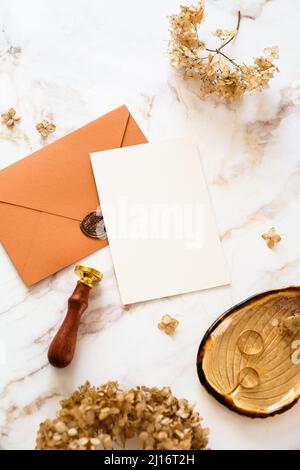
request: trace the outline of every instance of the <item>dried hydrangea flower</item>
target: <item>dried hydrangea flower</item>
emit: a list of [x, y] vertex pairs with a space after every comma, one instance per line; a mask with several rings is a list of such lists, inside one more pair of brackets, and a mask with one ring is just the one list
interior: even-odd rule
[[21, 120], [21, 117], [16, 114], [16, 110], [14, 108], [10, 108], [6, 113], [2, 114], [2, 122], [7, 125], [6, 126], [10, 128], [14, 127], [15, 123]]
[[158, 328], [163, 331], [167, 334], [171, 336], [174, 335], [175, 332], [179, 324], [179, 321], [169, 315], [164, 315], [161, 320], [162, 321], [158, 324]]
[[204, 0], [200, 0], [196, 6], [187, 7], [181, 5], [179, 14], [170, 16], [171, 36], [169, 51], [171, 62], [185, 79], [192, 79], [199, 82], [199, 96], [203, 97], [214, 96], [226, 101], [232, 101], [240, 97], [246, 92], [263, 89], [278, 70], [274, 62], [278, 57], [278, 47], [266, 48], [262, 57], [254, 59], [253, 65], [238, 64], [235, 60], [224, 53], [224, 49], [236, 36], [239, 29], [241, 16], [239, 11], [236, 29], [232, 31], [217, 29], [214, 34], [219, 39], [220, 43], [218, 47], [214, 49], [209, 48], [198, 36], [198, 29], [205, 19]]
[[268, 232], [265, 233], [261, 235], [264, 240], [266, 241], [267, 245], [270, 249], [274, 248], [275, 244], [281, 241], [281, 236], [276, 233], [276, 229], [273, 227], [271, 227]]
[[61, 402], [61, 408], [53, 420], [47, 420], [41, 424], [37, 433], [36, 448], [42, 450], [98, 450], [99, 448], [112, 449], [126, 444], [127, 439], [137, 436], [144, 450], [203, 450], [207, 448], [208, 440], [208, 430], [202, 428], [200, 415], [193, 410], [194, 406], [184, 399], [178, 399], [173, 396], [169, 387], [165, 387], [161, 389], [142, 386], [125, 391], [121, 390], [117, 382], [109, 382], [99, 387], [93, 387], [87, 382], [69, 397]]
[[54, 132], [56, 130], [56, 126], [52, 123], [46, 120], [43, 120], [43, 121], [37, 124], [36, 127], [37, 131], [40, 133], [43, 138], [47, 138], [49, 134]]

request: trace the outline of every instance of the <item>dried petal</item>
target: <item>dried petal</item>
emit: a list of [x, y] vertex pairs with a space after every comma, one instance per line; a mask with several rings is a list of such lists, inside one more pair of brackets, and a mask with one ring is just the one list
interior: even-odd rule
[[46, 129], [41, 129], [40, 132], [41, 136], [44, 138], [48, 137], [48, 133]]
[[49, 123], [48, 125], [47, 123], [46, 130], [49, 132], [47, 133], [51, 133], [55, 131], [56, 130], [56, 126], [53, 124]]
[[177, 320], [169, 315], [164, 315], [162, 318], [160, 323], [158, 324], [158, 328], [163, 331], [167, 334], [172, 336], [175, 332], [179, 324], [178, 320]]
[[58, 433], [62, 433], [66, 431], [67, 429], [66, 425], [61, 421], [58, 421], [55, 426], [56, 430]]
[[85, 446], [89, 441], [89, 439], [85, 437], [82, 437], [84, 438], [80, 438], [78, 441], [78, 444], [81, 446]]
[[95, 446], [99, 446], [101, 443], [100, 439], [96, 438], [91, 438], [90, 440], [91, 444]]
[[17, 111], [13, 108], [10, 108], [7, 113], [9, 116], [10, 117], [14, 118], [13, 117], [15, 116], [16, 112]]

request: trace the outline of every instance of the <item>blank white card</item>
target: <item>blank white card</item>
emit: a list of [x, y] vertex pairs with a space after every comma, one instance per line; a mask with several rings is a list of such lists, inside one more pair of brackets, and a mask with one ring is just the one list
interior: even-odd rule
[[230, 283], [229, 274], [219, 238], [207, 189], [201, 166], [199, 152], [196, 144], [190, 139], [185, 138], [157, 143], [140, 145], [93, 153], [91, 159], [100, 200], [122, 303], [127, 304], [220, 286]]

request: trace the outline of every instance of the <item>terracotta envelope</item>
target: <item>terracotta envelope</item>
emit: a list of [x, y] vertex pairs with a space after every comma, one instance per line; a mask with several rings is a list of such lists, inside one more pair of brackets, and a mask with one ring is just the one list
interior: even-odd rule
[[83, 234], [79, 224], [86, 214], [100, 206], [89, 155], [92, 152], [133, 145], [147, 142], [146, 138], [130, 114], [126, 106], [122, 106], [24, 159], [0, 171], [0, 239], [24, 282], [28, 287], [108, 244], [106, 240], [95, 240]]

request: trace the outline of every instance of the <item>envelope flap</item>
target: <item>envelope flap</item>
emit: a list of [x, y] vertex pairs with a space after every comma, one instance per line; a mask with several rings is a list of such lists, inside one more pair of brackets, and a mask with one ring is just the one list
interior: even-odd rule
[[130, 114], [126, 106], [122, 106], [78, 130], [47, 146], [28, 157], [0, 171], [0, 202], [28, 208], [77, 220], [81, 220], [87, 210], [93, 210], [100, 204], [95, 186], [94, 178], [89, 156], [90, 152], [105, 150], [121, 147], [124, 137]]

